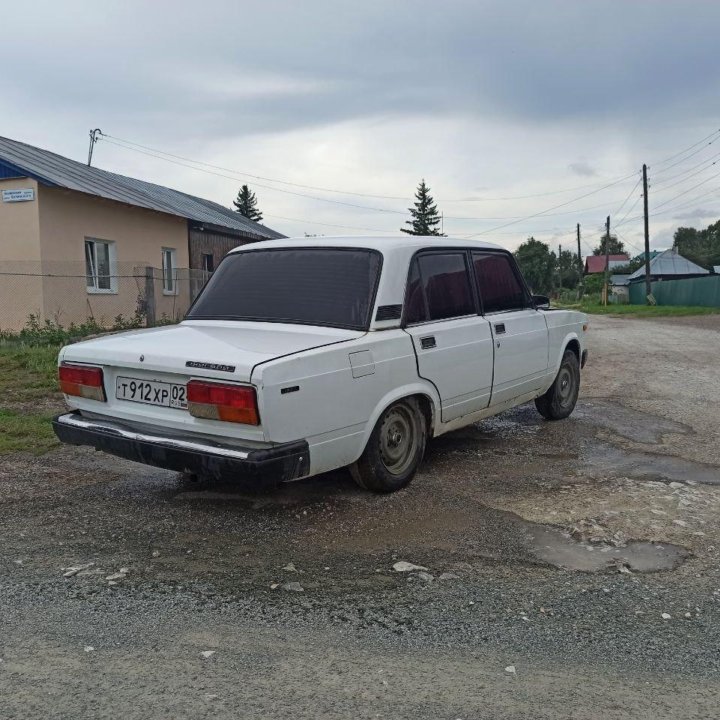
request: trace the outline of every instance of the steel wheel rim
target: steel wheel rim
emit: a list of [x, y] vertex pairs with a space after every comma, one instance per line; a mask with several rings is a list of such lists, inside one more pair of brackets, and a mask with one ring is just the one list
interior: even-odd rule
[[572, 401], [575, 390], [575, 380], [574, 375], [569, 367], [562, 367], [558, 376], [558, 383], [557, 387], [560, 405], [563, 407], [567, 407]]
[[389, 410], [386, 414], [381, 427], [380, 438], [380, 452], [384, 466], [392, 475], [402, 475], [412, 465], [416, 441], [416, 426], [411, 412], [404, 407], [399, 406]]

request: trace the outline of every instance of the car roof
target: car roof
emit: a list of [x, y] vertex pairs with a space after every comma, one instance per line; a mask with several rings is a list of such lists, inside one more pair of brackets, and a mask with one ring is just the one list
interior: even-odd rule
[[231, 253], [260, 249], [286, 248], [291, 247], [332, 247], [365, 248], [379, 251], [385, 253], [389, 251], [415, 249], [451, 247], [462, 247], [484, 249], [496, 249], [505, 250], [501, 246], [490, 242], [468, 239], [450, 237], [426, 236], [333, 236], [285, 238], [276, 240], [253, 242], [234, 248]]

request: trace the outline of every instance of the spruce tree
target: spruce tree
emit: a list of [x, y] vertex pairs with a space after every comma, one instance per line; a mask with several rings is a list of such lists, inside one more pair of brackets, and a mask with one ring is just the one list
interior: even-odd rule
[[413, 208], [409, 208], [412, 218], [404, 223], [411, 226], [411, 229], [399, 228], [403, 232], [411, 235], [428, 236], [443, 236], [444, 234], [437, 227], [441, 222], [441, 218], [436, 205], [430, 193], [430, 189], [425, 183], [423, 178], [418, 186], [415, 196], [416, 201]]
[[263, 217], [262, 213], [257, 207], [257, 201], [254, 191], [253, 193], [245, 183], [238, 193], [237, 197], [233, 202], [237, 212], [249, 219], [256, 222], [262, 221]]

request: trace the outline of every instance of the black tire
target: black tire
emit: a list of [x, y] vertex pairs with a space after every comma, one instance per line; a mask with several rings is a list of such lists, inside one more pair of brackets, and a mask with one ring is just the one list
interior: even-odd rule
[[378, 420], [361, 457], [350, 469], [354, 480], [360, 486], [373, 492], [382, 493], [394, 492], [408, 485], [414, 476], [423, 458], [426, 442], [427, 431], [425, 418], [416, 400], [411, 397], [394, 403], [384, 411]]
[[572, 413], [576, 405], [580, 387], [580, 369], [577, 355], [571, 350], [566, 350], [563, 357], [558, 373], [552, 385], [545, 394], [535, 400], [536, 408], [543, 417], [549, 420], [558, 420], [566, 418]]

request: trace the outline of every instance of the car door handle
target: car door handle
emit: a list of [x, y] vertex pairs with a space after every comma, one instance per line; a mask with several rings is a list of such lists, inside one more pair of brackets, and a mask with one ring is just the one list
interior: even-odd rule
[[421, 347], [423, 349], [431, 349], [436, 347], [436, 340], [434, 336], [427, 336], [420, 339]]
[[496, 334], [504, 334], [506, 331], [505, 324], [503, 323], [499, 323], [495, 324], [495, 330]]

